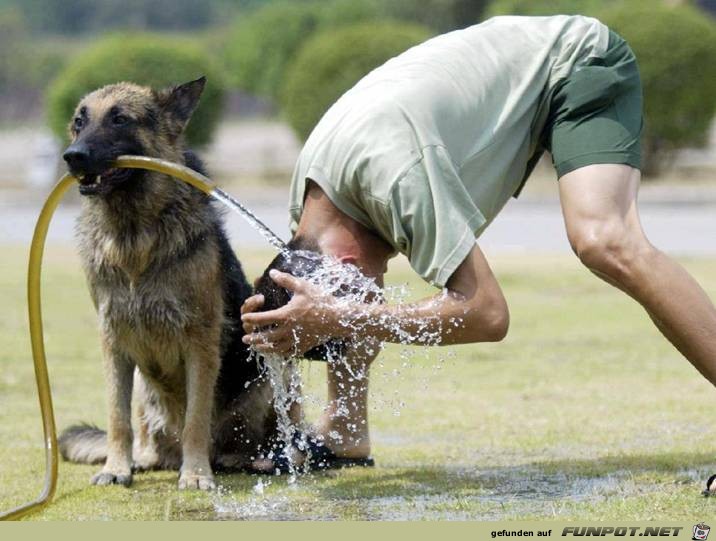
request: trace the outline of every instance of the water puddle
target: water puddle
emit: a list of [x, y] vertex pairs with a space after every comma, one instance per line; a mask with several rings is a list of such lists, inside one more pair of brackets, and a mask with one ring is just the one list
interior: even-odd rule
[[[239, 501], [226, 496], [219, 496], [215, 498], [214, 506], [215, 520], [284, 521], [306, 520], [309, 518], [294, 510], [292, 499], [289, 495], [277, 495], [269, 497], [256, 495], [247, 501]], [[333, 517], [324, 519], [330, 521]]]
[[[629, 470], [619, 470], [607, 475], [594, 477], [568, 475], [563, 473], [547, 474], [532, 466], [499, 468], [480, 472], [446, 469], [444, 474], [451, 487], [443, 490], [429, 483], [418, 482], [402, 487], [395, 487], [395, 491], [405, 493], [373, 496], [361, 479], [355, 480], [356, 496], [338, 495], [328, 479], [323, 483], [303, 484], [299, 491], [291, 486], [275, 488], [270, 494], [256, 494], [247, 501], [245, 494], [234, 497], [231, 492], [225, 491], [216, 496], [214, 503], [215, 518], [229, 520], [382, 520], [392, 521], [419, 520], [501, 520], [528, 515], [560, 517], [570, 511], [575, 503], [598, 503], [610, 498], [623, 498], [660, 491], [659, 484], [636, 483]], [[398, 474], [394, 472], [375, 471], [370, 482], [371, 486], [380, 486], [384, 476], [392, 479]], [[695, 471], [683, 474], [699, 478], [701, 473]], [[415, 471], [414, 476], [419, 480], [424, 473]], [[414, 474], [403, 472], [409, 478]]]

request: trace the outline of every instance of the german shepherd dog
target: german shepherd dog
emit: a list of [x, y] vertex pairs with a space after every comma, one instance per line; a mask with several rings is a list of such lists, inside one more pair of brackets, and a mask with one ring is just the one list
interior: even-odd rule
[[[152, 156], [183, 164], [201, 173], [201, 161], [184, 147], [182, 134], [198, 102], [206, 81], [202, 78], [161, 91], [126, 83], [113, 84], [94, 91], [80, 101], [69, 129], [72, 142], [62, 157], [78, 180], [83, 206], [77, 229], [81, 258], [98, 316], [109, 396], [109, 417], [107, 433], [88, 425], [71, 426], [60, 437], [60, 451], [67, 461], [105, 464], [91, 480], [92, 485], [131, 484], [133, 469], [180, 469], [179, 489], [212, 489], [215, 485], [211, 467], [244, 469], [276, 442], [276, 421], [271, 388], [254, 362], [247, 361], [248, 351], [241, 339], [240, 307], [252, 291], [223, 231], [222, 221], [210, 198], [193, 187], [162, 174], [144, 170], [111, 168], [115, 158], [124, 154]], [[133, 389], [138, 432], [132, 437], [132, 406]]]

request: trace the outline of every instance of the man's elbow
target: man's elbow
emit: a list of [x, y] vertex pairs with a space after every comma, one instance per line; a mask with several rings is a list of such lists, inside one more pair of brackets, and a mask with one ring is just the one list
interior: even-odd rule
[[503, 295], [498, 295], [486, 302], [475, 308], [472, 320], [469, 325], [472, 333], [473, 342], [500, 342], [506, 337], [509, 328], [510, 318], [508, 307]]
[[485, 323], [485, 341], [492, 342], [500, 342], [506, 337], [509, 329], [510, 318], [508, 309], [506, 303], [503, 309], [497, 310], [493, 313], [489, 314]]

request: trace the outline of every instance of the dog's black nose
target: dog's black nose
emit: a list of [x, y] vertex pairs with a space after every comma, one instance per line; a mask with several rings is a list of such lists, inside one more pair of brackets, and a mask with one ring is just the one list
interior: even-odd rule
[[63, 153], [63, 158], [72, 170], [82, 170], [88, 164], [90, 156], [89, 151], [86, 146], [82, 145], [73, 144]]

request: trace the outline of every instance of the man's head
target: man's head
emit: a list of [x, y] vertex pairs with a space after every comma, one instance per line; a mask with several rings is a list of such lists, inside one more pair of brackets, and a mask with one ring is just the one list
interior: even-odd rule
[[[316, 182], [308, 180], [303, 209], [295, 236], [287, 245], [287, 250], [279, 254], [269, 265], [257, 282], [255, 293], [264, 295], [264, 304], [260, 311], [274, 310], [290, 302], [291, 294], [273, 282], [269, 275], [270, 270], [275, 269], [303, 278], [313, 278], [320, 277], [318, 281], [337, 296], [350, 296], [360, 302], [372, 302], [376, 297], [376, 288], [382, 285], [382, 276], [385, 271], [388, 259], [395, 253], [392, 247], [373, 232], [337, 208]], [[344, 344], [332, 341], [326, 345], [315, 348], [303, 356], [312, 359], [325, 359], [343, 351]]]
[[[273, 268], [300, 278], [307, 278], [319, 272], [325, 263], [325, 257], [320, 252], [318, 245], [314, 241], [300, 237], [294, 237], [287, 245], [286, 250], [278, 254], [270, 263], [256, 283], [255, 292], [264, 296], [264, 304], [259, 311], [269, 311], [282, 307], [290, 301], [292, 295], [284, 288], [279, 286], [270, 278], [269, 273]], [[345, 347], [344, 342], [331, 340], [325, 344], [316, 347], [303, 354], [304, 358], [314, 360], [327, 360], [342, 355]]]
[[72, 174], [79, 179], [81, 194], [89, 196], [109, 194], [118, 188], [138, 184], [144, 176], [144, 170], [111, 168], [113, 161], [121, 155], [129, 154], [153, 156], [177, 162], [181, 161], [183, 149], [179, 139], [201, 96], [206, 80], [203, 76], [195, 81], [158, 91], [130, 83], [118, 83], [103, 87], [85, 96], [77, 106], [73, 118], [68, 127], [72, 142], [63, 155]]

